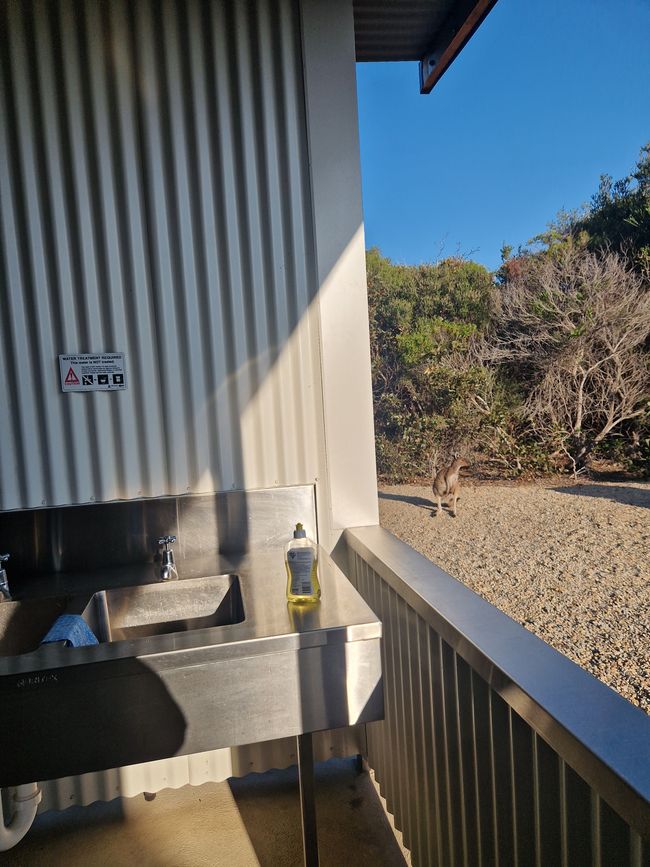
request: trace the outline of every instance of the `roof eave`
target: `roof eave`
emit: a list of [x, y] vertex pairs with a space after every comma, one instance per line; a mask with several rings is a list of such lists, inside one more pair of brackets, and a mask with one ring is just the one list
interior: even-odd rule
[[428, 94], [452, 63], [494, 6], [498, 0], [474, 0], [468, 12], [465, 8], [462, 13], [457, 13], [449, 18], [442, 29], [437, 35], [431, 48], [420, 61], [420, 93]]

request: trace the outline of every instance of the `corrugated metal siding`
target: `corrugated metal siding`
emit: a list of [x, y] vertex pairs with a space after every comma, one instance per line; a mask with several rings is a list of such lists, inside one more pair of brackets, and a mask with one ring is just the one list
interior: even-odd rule
[[[218, 782], [233, 777], [242, 777], [251, 772], [262, 773], [273, 768], [284, 768], [297, 763], [295, 738], [285, 738], [246, 746], [215, 750], [187, 756], [182, 756], [100, 772], [48, 781], [41, 784], [43, 796], [39, 811], [62, 810], [72, 806], [85, 806], [97, 801], [109, 801], [117, 797], [132, 797], [144, 792], [157, 792], [167, 788], [177, 788], [187, 785], [199, 786], [209, 782]], [[314, 733], [314, 761], [323, 761], [333, 757], [343, 757], [366, 752], [365, 725]]]
[[[258, 3], [138, 0], [35, 2], [11, 0], [0, 4], [0, 371], [2, 429], [0, 437], [0, 510], [236, 488], [258, 488], [309, 482], [316, 476], [317, 383], [310, 306], [314, 280], [298, 7], [289, 0], [262, 0]], [[129, 389], [118, 393], [61, 394], [58, 377], [58, 353], [125, 351]]]
[[356, 552], [350, 551], [351, 580], [383, 623], [383, 669], [386, 713], [385, 721], [367, 725], [368, 757], [397, 828], [402, 831], [415, 867], [453, 867], [457, 865], [611, 865], [636, 867], [649, 863], [650, 845], [588, 785], [392, 587]]

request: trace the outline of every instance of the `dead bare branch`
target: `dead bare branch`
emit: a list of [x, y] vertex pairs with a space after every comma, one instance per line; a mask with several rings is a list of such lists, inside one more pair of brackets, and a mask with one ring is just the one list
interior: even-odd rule
[[644, 346], [650, 335], [650, 291], [644, 276], [629, 269], [621, 255], [610, 252], [597, 255], [571, 245], [531, 259], [518, 277], [504, 286], [493, 339], [474, 346], [475, 358], [492, 365], [525, 364], [531, 372], [531, 386], [524, 409], [536, 432], [549, 440], [556, 440], [558, 449], [569, 457], [576, 473], [580, 471], [594, 447], [623, 423], [644, 413], [650, 399], [650, 370]]

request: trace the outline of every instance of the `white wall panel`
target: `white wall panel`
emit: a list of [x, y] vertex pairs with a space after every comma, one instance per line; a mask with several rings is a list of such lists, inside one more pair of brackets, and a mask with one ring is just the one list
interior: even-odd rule
[[[291, 0], [262, 0], [256, 3], [186, 0], [137, 0], [34, 2], [7, 0], [0, 9], [0, 510], [205, 491], [307, 483], [317, 477], [319, 421], [322, 417], [313, 298], [316, 285], [304, 105], [299, 11]], [[61, 394], [58, 377], [58, 353], [124, 351], [129, 388], [115, 393]]]
[[377, 488], [372, 399], [370, 349], [356, 93], [353, 10], [351, 0], [302, 0], [302, 25], [306, 108], [318, 291], [324, 438], [327, 457], [327, 475], [318, 489], [320, 542], [331, 549], [335, 547], [344, 527], [378, 524]]

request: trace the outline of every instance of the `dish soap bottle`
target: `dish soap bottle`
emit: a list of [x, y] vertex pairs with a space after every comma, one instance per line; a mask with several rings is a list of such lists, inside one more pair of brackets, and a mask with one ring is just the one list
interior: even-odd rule
[[316, 543], [307, 537], [302, 524], [297, 522], [293, 535], [293, 539], [287, 544], [285, 552], [285, 561], [288, 579], [287, 584], [287, 598], [289, 602], [296, 603], [316, 602], [320, 599], [321, 591], [318, 575], [318, 551]]

